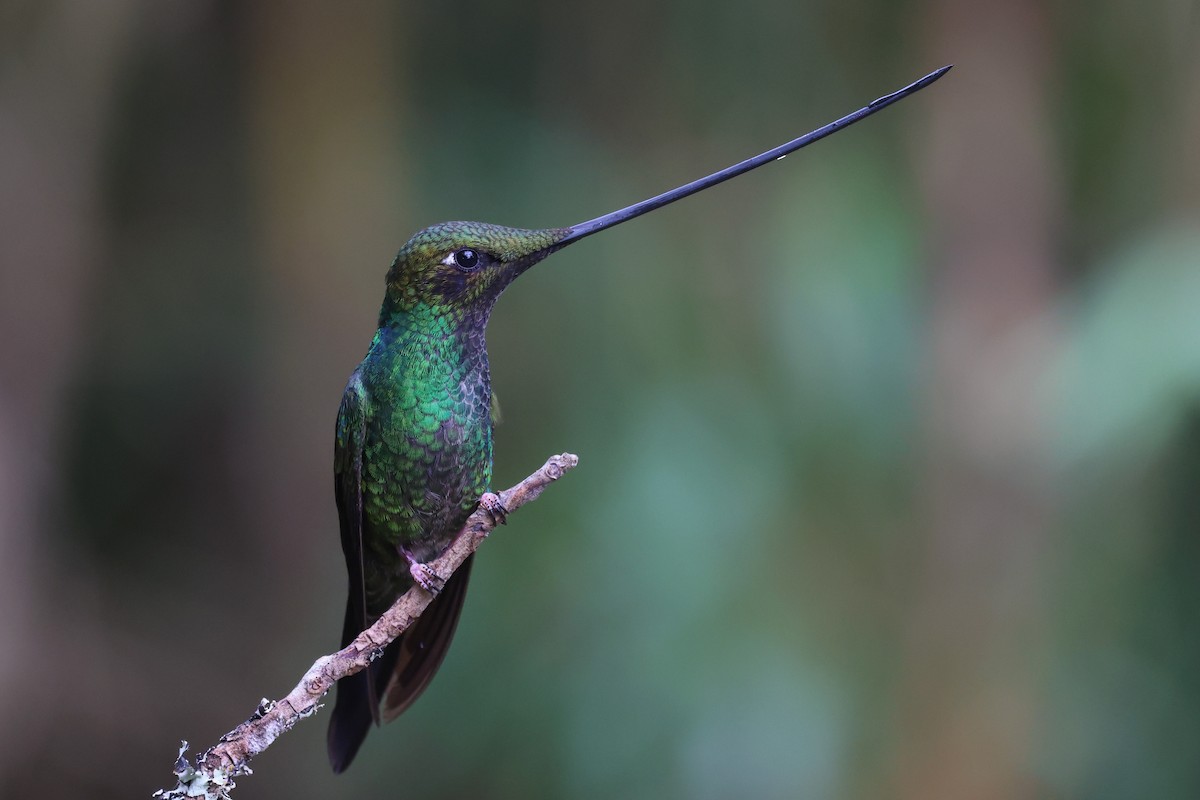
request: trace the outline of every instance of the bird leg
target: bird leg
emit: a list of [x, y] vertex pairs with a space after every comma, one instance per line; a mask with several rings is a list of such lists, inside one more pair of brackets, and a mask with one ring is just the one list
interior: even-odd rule
[[405, 547], [399, 545], [398, 552], [407, 561], [409, 574], [415, 582], [432, 595], [437, 596], [445, 586], [445, 580], [428, 565], [417, 560], [415, 556]]
[[490, 515], [494, 523], [503, 525], [507, 523], [508, 510], [503, 504], [497, 494], [492, 492], [485, 492], [480, 498], [479, 503], [479, 507], [487, 511]]

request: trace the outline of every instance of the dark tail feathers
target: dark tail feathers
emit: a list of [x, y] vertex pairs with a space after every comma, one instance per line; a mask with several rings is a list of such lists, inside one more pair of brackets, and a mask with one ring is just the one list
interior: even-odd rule
[[[336, 701], [327, 734], [327, 749], [333, 772], [340, 773], [349, 767], [379, 713], [379, 705], [386, 691], [385, 716], [389, 720], [406, 710], [425, 689], [440, 665], [450, 645], [464, 601], [474, 555], [472, 554], [447, 582], [443, 590], [412, 627], [389, 645], [382, 656], [363, 670], [338, 682]], [[348, 645], [360, 632], [353, 619], [353, 610], [348, 605], [341, 647]]]

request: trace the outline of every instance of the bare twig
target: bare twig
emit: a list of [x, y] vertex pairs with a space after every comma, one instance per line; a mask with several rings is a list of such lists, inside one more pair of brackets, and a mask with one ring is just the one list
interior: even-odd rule
[[[417, 585], [396, 601], [380, 619], [340, 651], [317, 659], [290, 693], [279, 701], [262, 700], [252, 716], [220, 739], [216, 745], [197, 757], [194, 766], [186, 759], [187, 742], [183, 743], [174, 770], [178, 782], [173, 789], [157, 791], [154, 796], [167, 800], [202, 797], [212, 800], [227, 797], [236, 777], [250, 773], [249, 762], [301, 719], [316, 713], [321, 698], [338, 680], [362, 670], [421, 615], [435, 597]], [[477, 548], [496, 525], [493, 515], [482, 508], [473, 513], [451, 546], [429, 565], [442, 579], [448, 579]], [[501, 502], [509, 513], [537, 498], [546, 487], [579, 462], [574, 454], [551, 456], [542, 467], [513, 487], [498, 494]]]

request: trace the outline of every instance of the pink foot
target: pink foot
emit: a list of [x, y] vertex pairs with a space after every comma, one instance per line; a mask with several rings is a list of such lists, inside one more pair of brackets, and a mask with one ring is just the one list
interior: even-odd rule
[[429, 593], [436, 596], [444, 587], [446, 581], [428, 565], [417, 561], [413, 555], [406, 548], [400, 547], [399, 551], [408, 563], [410, 575], [414, 581]]
[[508, 510], [505, 507], [497, 494], [490, 492], [486, 492], [480, 497], [479, 506], [489, 513], [494, 523], [502, 525], [507, 523]]

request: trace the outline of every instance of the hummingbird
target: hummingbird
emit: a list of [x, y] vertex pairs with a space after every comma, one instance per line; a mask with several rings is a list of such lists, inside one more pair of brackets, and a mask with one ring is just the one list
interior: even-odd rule
[[483, 507], [501, 524], [507, 513], [496, 494], [489, 492], [493, 458], [493, 400], [484, 332], [494, 305], [505, 288], [531, 267], [570, 244], [773, 161], [852, 124], [928, 86], [947, 73], [950, 64], [827, 125], [755, 157], [636, 204], [570, 227], [525, 230], [477, 222], [446, 222], [423, 229], [402, 246], [389, 269], [377, 328], [367, 353], [347, 382], [336, 420], [334, 474], [335, 496], [349, 583], [341, 646], [345, 647], [416, 583], [436, 595], [422, 616], [365, 669], [340, 681], [327, 737], [328, 755], [335, 774], [348, 768], [373, 723], [392, 720], [409, 708], [431, 681], [448, 651], [466, 595], [473, 555], [445, 582], [426, 565], [446, 549], [476, 508]]

